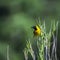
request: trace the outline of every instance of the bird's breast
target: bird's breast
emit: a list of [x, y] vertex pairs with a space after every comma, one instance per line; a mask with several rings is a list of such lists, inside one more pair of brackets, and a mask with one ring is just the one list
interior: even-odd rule
[[35, 30], [34, 33], [34, 35], [40, 35], [41, 31], [39, 30]]

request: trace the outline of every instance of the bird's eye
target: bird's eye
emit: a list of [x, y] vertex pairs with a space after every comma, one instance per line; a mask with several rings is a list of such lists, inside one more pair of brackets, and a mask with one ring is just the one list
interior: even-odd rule
[[31, 27], [35, 30], [37, 30], [36, 26]]
[[34, 29], [37, 30], [36, 26], [34, 26]]
[[37, 30], [36, 26], [35, 29], [36, 30]]

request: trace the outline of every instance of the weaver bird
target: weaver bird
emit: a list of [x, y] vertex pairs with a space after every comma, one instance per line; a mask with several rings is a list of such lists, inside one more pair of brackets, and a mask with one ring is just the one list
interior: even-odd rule
[[37, 25], [32, 27], [34, 30], [33, 32], [34, 36], [38, 36], [41, 35], [41, 28]]

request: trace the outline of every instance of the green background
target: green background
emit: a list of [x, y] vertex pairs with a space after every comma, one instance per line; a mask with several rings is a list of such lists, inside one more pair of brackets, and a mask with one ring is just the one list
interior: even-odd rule
[[8, 43], [10, 45], [9, 49], [10, 55], [9, 53], [10, 57], [10, 60], [24, 60], [24, 57], [23, 50], [26, 44], [26, 40], [28, 40], [28, 39], [33, 37], [33, 32], [32, 34], [33, 30], [30, 28], [35, 25], [36, 25], [37, 22], [36, 22], [39, 17], [40, 19], [43, 23], [45, 19], [46, 23], [47, 31], [50, 27], [50, 22], [53, 20], [59, 21], [58, 37], [58, 42], [57, 49], [58, 59], [60, 56], [60, 49], [59, 45], [60, 41], [59, 42], [60, 36], [60, 1], [58, 0], [0, 0], [0, 60], [6, 60], [7, 51], [7, 47]]

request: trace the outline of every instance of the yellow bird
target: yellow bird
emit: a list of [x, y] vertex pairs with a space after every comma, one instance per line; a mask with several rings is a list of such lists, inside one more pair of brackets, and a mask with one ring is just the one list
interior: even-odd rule
[[38, 36], [41, 35], [41, 28], [37, 25], [32, 27], [34, 30], [33, 32], [34, 36]]

